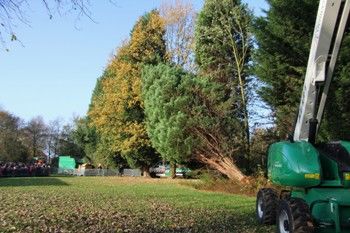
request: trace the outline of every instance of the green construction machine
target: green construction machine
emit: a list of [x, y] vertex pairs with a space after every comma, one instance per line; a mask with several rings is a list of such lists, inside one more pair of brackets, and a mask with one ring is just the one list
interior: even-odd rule
[[294, 131], [287, 141], [278, 142], [271, 145], [268, 152], [268, 177], [271, 182], [287, 189], [280, 191], [270, 188], [263, 188], [257, 193], [256, 208], [256, 214], [258, 221], [262, 224], [276, 224], [278, 233], [304, 233], [308, 232], [327, 233], [350, 233], [350, 142], [344, 141], [339, 141], [320, 143], [315, 142], [323, 114], [328, 93], [344, 33], [348, 25], [348, 18], [350, 10], [350, 0], [320, 0], [319, 7], [307, 68], [301, 101]]

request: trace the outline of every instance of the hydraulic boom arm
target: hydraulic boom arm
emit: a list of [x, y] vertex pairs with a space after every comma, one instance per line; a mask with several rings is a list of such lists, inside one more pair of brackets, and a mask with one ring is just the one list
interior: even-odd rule
[[320, 0], [318, 12], [308, 63], [304, 85], [296, 124], [294, 130], [294, 140], [296, 141], [307, 140], [312, 143], [315, 143], [316, 134], [323, 115], [325, 105], [334, 70], [340, 47], [347, 23], [350, 10], [350, 0]]

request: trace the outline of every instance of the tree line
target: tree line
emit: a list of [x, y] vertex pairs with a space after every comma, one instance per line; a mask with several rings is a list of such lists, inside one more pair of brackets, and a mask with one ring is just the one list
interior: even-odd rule
[[[122, 161], [128, 165], [142, 168], [145, 172], [156, 161], [162, 159], [168, 161], [172, 164], [194, 162], [217, 170], [229, 178], [241, 181], [266, 166], [266, 150], [271, 142], [285, 139], [292, 131], [299, 103], [318, 4], [318, 1], [268, 1], [269, 7], [263, 16], [255, 17], [245, 4], [238, 0], [205, 0], [203, 8], [197, 14], [189, 3], [178, 0], [166, 4], [140, 17], [131, 31], [130, 36], [117, 50], [107, 65], [104, 74], [97, 80], [87, 116], [81, 120], [78, 127], [84, 137], [82, 145], [86, 153], [93, 161], [106, 164], [114, 164]], [[349, 36], [345, 36], [332, 91], [318, 141], [349, 138], [349, 125], [346, 120], [349, 113], [349, 103], [346, 99], [348, 90], [348, 48]], [[341, 122], [344, 127], [333, 127]]]
[[64, 124], [58, 119], [45, 123], [42, 117], [38, 116], [33, 118], [27, 122], [20, 118], [4, 110], [0, 110], [0, 162], [30, 162], [36, 159], [40, 159], [49, 163], [54, 162], [56, 157], [59, 155], [72, 155], [78, 159], [84, 157], [84, 152], [75, 142], [75, 132], [74, 123]]
[[[85, 158], [93, 163], [109, 167], [120, 165], [142, 168], [147, 176], [148, 168], [161, 159], [171, 163], [173, 168], [179, 163], [194, 167], [203, 166], [217, 170], [229, 178], [241, 181], [266, 167], [266, 152], [269, 144], [277, 140], [285, 140], [292, 132], [299, 104], [318, 5], [318, 1], [304, 0], [293, 1], [283, 0], [277, 1], [267, 0], [269, 7], [262, 16], [256, 17], [248, 7], [239, 0], [205, 0], [203, 7], [199, 12], [195, 12], [192, 5], [187, 1], [176, 0], [164, 2], [158, 9], [148, 12], [139, 18], [131, 30], [130, 35], [118, 48], [109, 60], [103, 73], [97, 80], [91, 99], [87, 115], [75, 121], [73, 132], [75, 145], [82, 150]], [[318, 141], [350, 139], [350, 125], [348, 121], [350, 112], [350, 103], [347, 99], [350, 82], [348, 78], [349, 62], [350, 37], [348, 31], [343, 42]]]

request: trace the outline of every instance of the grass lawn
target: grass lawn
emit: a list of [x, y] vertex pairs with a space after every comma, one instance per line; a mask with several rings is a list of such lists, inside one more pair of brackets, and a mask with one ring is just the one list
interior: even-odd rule
[[115, 177], [44, 177], [42, 178], [0, 178], [0, 232], [235, 232], [239, 233], [262, 232], [272, 232], [274, 228], [257, 226], [254, 215], [255, 203], [255, 198], [236, 195], [199, 191], [183, 184], [183, 182], [197, 182], [160, 179], [127, 178]]

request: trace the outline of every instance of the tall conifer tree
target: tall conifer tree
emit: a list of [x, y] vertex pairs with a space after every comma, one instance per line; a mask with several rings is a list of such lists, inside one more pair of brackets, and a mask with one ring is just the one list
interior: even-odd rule
[[231, 107], [230, 112], [226, 117], [236, 117], [242, 121], [241, 136], [244, 153], [249, 159], [250, 149], [249, 120], [248, 107], [249, 98], [248, 89], [248, 69], [252, 45], [250, 27], [252, 16], [246, 5], [242, 4], [240, 0], [206, 0], [203, 8], [198, 17], [196, 28], [195, 47], [196, 60], [198, 64], [201, 75], [209, 76], [212, 81], [223, 85], [226, 94], [223, 100], [227, 102]]
[[258, 47], [255, 54], [255, 73], [258, 77], [265, 85], [260, 91], [261, 98], [271, 106], [275, 116], [279, 135], [282, 138], [291, 132], [295, 119], [299, 103], [308, 57], [309, 49], [315, 21], [318, 3], [317, 1], [309, 0], [292, 1], [284, 0], [280, 1], [268, 0], [270, 7], [265, 16], [259, 17], [255, 22], [255, 35]]
[[[260, 90], [260, 96], [271, 106], [275, 116], [278, 135], [281, 138], [285, 138], [287, 134], [292, 133], [302, 91], [315, 23], [319, 1], [307, 0], [292, 1], [284, 0], [279, 1], [273, 0], [268, 0], [269, 8], [265, 15], [256, 19], [254, 27], [257, 44], [257, 49], [255, 53], [254, 60], [255, 64], [254, 69], [256, 75], [265, 85]], [[344, 38], [327, 102], [325, 114], [321, 124], [320, 136], [319, 140], [350, 139], [350, 124], [348, 120], [350, 115], [350, 102], [346, 100], [349, 95], [349, 66], [350, 58], [349, 54], [350, 44], [350, 38], [348, 34]], [[337, 125], [342, 125], [342, 127], [334, 127]]]

